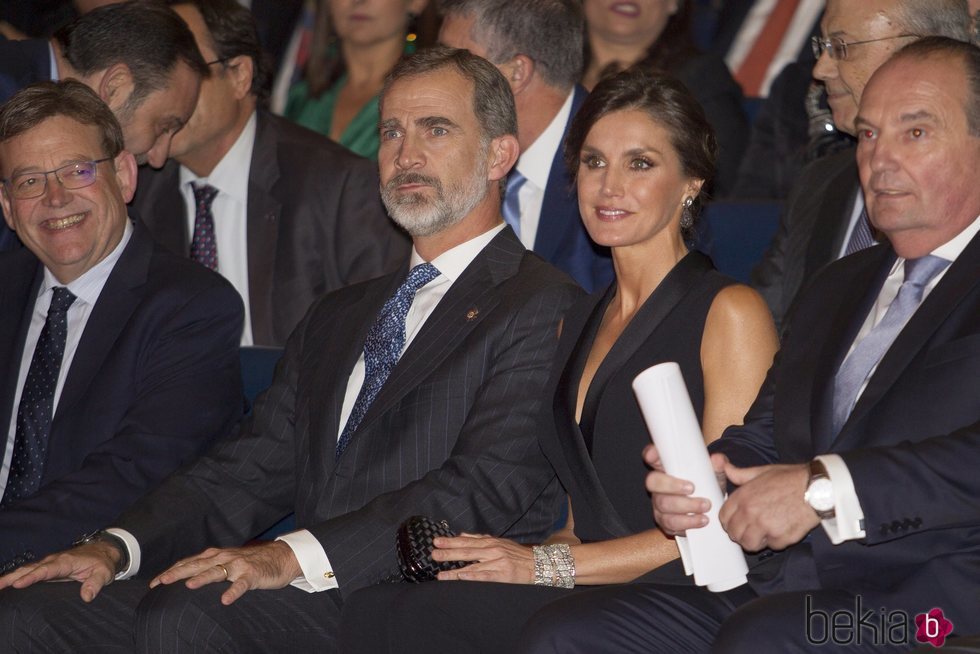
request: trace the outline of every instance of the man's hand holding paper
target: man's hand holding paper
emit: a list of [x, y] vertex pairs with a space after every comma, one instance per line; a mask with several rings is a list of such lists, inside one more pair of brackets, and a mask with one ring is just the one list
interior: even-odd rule
[[[719, 519], [728, 536], [747, 551], [754, 552], [765, 548], [782, 549], [800, 541], [821, 521], [803, 499], [808, 476], [807, 465], [775, 465], [741, 468], [732, 465], [724, 454], [714, 453], [710, 458], [723, 492], [728, 481], [737, 486], [720, 508]], [[654, 470], [647, 475], [646, 486], [651, 493], [655, 520], [662, 530], [671, 535], [683, 535], [687, 529], [695, 529], [707, 525], [710, 503], [706, 498], [692, 497], [693, 484], [666, 474], [655, 446], [651, 445], [644, 449], [644, 459]]]

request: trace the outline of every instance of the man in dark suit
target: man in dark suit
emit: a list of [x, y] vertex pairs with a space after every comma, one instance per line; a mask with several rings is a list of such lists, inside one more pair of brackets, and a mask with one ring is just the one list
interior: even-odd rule
[[[16, 91], [34, 82], [72, 78], [83, 82], [96, 92], [115, 114], [122, 127], [126, 149], [143, 162], [159, 167], [166, 161], [172, 137], [187, 121], [194, 109], [201, 78], [208, 76], [209, 71], [184, 23], [169, 9], [153, 2], [126, 2], [90, 12], [62, 29], [50, 40], [8, 41], [0, 38], [0, 103]], [[0, 225], [0, 251], [19, 246], [15, 238]]]
[[[206, 60], [212, 63], [213, 75], [202, 83], [195, 114], [173, 140], [170, 160], [160, 171], [142, 167], [133, 207], [158, 242], [179, 255], [191, 256], [227, 277], [241, 294], [248, 312], [241, 344], [282, 346], [316, 297], [346, 285], [377, 277], [393, 270], [408, 258], [409, 238], [387, 218], [377, 194], [377, 172], [373, 163], [354, 155], [328, 139], [255, 107], [264, 98], [268, 74], [257, 37], [254, 19], [236, 0], [177, 0], [172, 8], [188, 23]], [[206, 213], [197, 212], [196, 194], [207, 188], [216, 189]], [[207, 237], [213, 237], [210, 248], [200, 246]]]
[[611, 253], [592, 242], [582, 223], [575, 189], [564, 163], [563, 143], [572, 119], [588, 93], [578, 83], [582, 67], [583, 18], [581, 4], [573, 0], [523, 2], [518, 12], [508, 0], [444, 0], [439, 4], [444, 16], [438, 40], [447, 46], [464, 48], [491, 61], [506, 77], [514, 95], [517, 108], [521, 157], [508, 179], [503, 208], [504, 218], [515, 230], [525, 245], [571, 276], [588, 292], [606, 287], [612, 280]]
[[[765, 297], [779, 328], [785, 318], [795, 297], [817, 269], [833, 260], [873, 244], [874, 237], [869, 227], [853, 162], [853, 150], [849, 149], [816, 161], [804, 168], [791, 192], [776, 235], [764, 257], [752, 273], [752, 285]], [[825, 84], [834, 122], [838, 129], [853, 136], [857, 133], [854, 122], [863, 90], [872, 73], [895, 51], [908, 43], [912, 35], [938, 35], [968, 42], [966, 6], [964, 0], [937, 0], [931, 3], [912, 2], [908, 0], [871, 0], [855, 3], [838, 0], [828, 0], [821, 26], [824, 37], [820, 56], [814, 68], [814, 76]]]
[[[48, 643], [69, 650], [110, 642], [136, 650], [177, 652], [198, 645], [206, 630], [211, 646], [238, 651], [251, 647], [331, 652], [343, 599], [358, 588], [398, 576], [394, 539], [399, 523], [416, 514], [448, 519], [457, 530], [504, 534], [523, 541], [542, 537], [553, 524], [559, 501], [554, 475], [538, 448], [535, 422], [562, 312], [580, 292], [568, 278], [524, 249], [500, 217], [500, 183], [518, 157], [516, 118], [508, 83], [490, 63], [464, 50], [426, 49], [398, 64], [382, 92], [380, 165], [383, 198], [390, 213], [413, 237], [412, 269], [336, 291], [317, 301], [291, 337], [272, 386], [234, 437], [164, 484], [116, 522], [123, 545], [108, 535], [0, 579], [0, 587], [23, 586], [47, 577], [81, 579], [83, 600], [100, 599], [88, 607], [77, 600], [78, 589], [55, 583], [0, 593], [0, 630], [20, 643], [31, 639], [34, 606], [58, 610], [37, 619], [52, 622]], [[265, 545], [234, 548], [294, 509], [301, 529]], [[129, 581], [102, 588], [117, 574], [130, 575], [137, 567], [141, 576], [157, 575], [150, 583]], [[209, 544], [223, 547], [185, 558], [160, 574], [168, 564]]]
[[241, 384], [238, 370], [237, 335], [242, 316], [241, 304], [231, 287], [218, 277], [156, 248], [144, 227], [129, 222], [125, 206], [137, 177], [134, 157], [123, 149], [121, 130], [109, 110], [86, 86], [73, 81], [38, 85], [21, 91], [0, 111], [0, 158], [3, 178], [0, 201], [8, 222], [27, 247], [0, 255], [0, 371], [0, 423], [3, 427], [0, 455], [0, 569], [64, 548], [82, 535], [109, 522], [166, 475], [201, 452], [211, 439], [231, 429], [241, 412]]
[[[861, 137], [856, 157], [872, 223], [890, 240], [826, 267], [801, 296], [783, 347], [744, 425], [732, 427], [710, 447], [715, 471], [728, 478], [730, 493], [717, 515], [727, 534], [753, 556], [749, 584], [717, 595], [675, 579], [667, 586], [668, 569], [659, 571], [659, 582], [582, 600], [578, 607], [561, 606], [538, 622], [555, 645], [528, 648], [532, 651], [605, 651], [629, 631], [633, 646], [652, 652], [673, 652], [678, 642], [689, 643], [688, 651], [742, 652], [855, 651], [904, 651], [929, 636], [964, 635], [980, 633], [976, 591], [980, 585], [980, 552], [977, 547], [980, 446], [980, 402], [975, 387], [980, 364], [980, 189], [974, 177], [980, 162], [980, 89], [969, 81], [980, 78], [980, 49], [951, 39], [931, 37], [906, 47], [875, 73], [865, 91], [856, 122]], [[647, 480], [659, 526], [671, 534], [706, 525], [707, 500], [696, 498], [689, 483], [665, 474], [653, 447], [645, 458], [657, 469]], [[561, 649], [567, 638], [580, 648]]]

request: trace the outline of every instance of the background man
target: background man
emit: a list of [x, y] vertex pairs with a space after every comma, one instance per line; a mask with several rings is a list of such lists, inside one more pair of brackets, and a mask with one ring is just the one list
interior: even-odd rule
[[[202, 58], [186, 25], [170, 10], [158, 3], [135, 0], [102, 8], [83, 16], [61, 30], [50, 40], [8, 41], [0, 38], [0, 101], [6, 100], [17, 90], [37, 81], [73, 78], [85, 83], [109, 106], [122, 126], [125, 146], [141, 163], [147, 162], [156, 167], [164, 165], [173, 136], [187, 121], [194, 109], [201, 77], [208, 76], [208, 67]], [[0, 251], [18, 246], [16, 238], [0, 226]]]
[[570, 275], [588, 292], [605, 287], [613, 279], [610, 253], [591, 241], [581, 221], [576, 194], [564, 164], [562, 145], [572, 118], [584, 100], [587, 92], [577, 84], [582, 70], [582, 43], [584, 24], [580, 3], [574, 0], [532, 0], [521, 3], [519, 11], [508, 0], [442, 0], [443, 21], [439, 37], [441, 44], [465, 49], [489, 60], [503, 73], [513, 92], [517, 109], [521, 158], [508, 178], [503, 207], [504, 219], [514, 228], [524, 245]]
[[[0, 593], [0, 631], [28, 640], [37, 627], [32, 606], [58, 610], [38, 619], [57, 647], [70, 650], [95, 642], [131, 646], [136, 624], [135, 650], [176, 652], [199, 644], [199, 629], [208, 630], [211, 647], [239, 650], [265, 642], [269, 648], [331, 651], [344, 596], [359, 588], [398, 575], [393, 536], [402, 520], [417, 514], [448, 518], [458, 530], [507, 534], [522, 541], [541, 537], [552, 527], [559, 501], [553, 474], [536, 445], [537, 391], [546, 381], [560, 315], [580, 291], [567, 278], [524, 249], [500, 218], [500, 183], [519, 156], [513, 100], [505, 79], [486, 61], [462, 50], [426, 49], [398, 64], [382, 92], [380, 167], [384, 205], [413, 238], [412, 269], [339, 290], [317, 301], [290, 339], [275, 381], [237, 436], [171, 479], [116, 522], [127, 553], [113, 542], [97, 542], [60, 554], [1, 579], [0, 586], [23, 586], [44, 578], [71, 577], [82, 581], [81, 596], [89, 601], [102, 589], [98, 602], [86, 607], [77, 598], [78, 589], [55, 583]], [[251, 537], [293, 509], [302, 529], [262, 546], [208, 550], [181, 561], [153, 579], [148, 595], [144, 581], [123, 582], [101, 589], [116, 573], [150, 575], [209, 544], [227, 548]]]
[[[823, 265], [874, 243], [860, 191], [853, 149], [848, 149], [815, 161], [803, 170], [791, 193], [773, 241], [752, 276], [753, 286], [763, 294], [779, 327], [799, 291]], [[966, 0], [871, 0], [855, 3], [844, 0], [828, 0], [821, 26], [823, 37], [820, 54], [813, 71], [816, 78], [825, 84], [835, 126], [853, 137], [856, 133], [854, 122], [865, 85], [872, 74], [891, 54], [918, 36], [940, 35], [968, 42]]]
[[[980, 159], [980, 50], [968, 44], [934, 36], [909, 45], [876, 71], [865, 90], [856, 116], [858, 169], [871, 221], [890, 241], [827, 266], [802, 293], [779, 357], [743, 426], [732, 427], [710, 447], [715, 467], [734, 487], [718, 516], [729, 536], [754, 555], [748, 585], [723, 593], [663, 584], [640, 585], [574, 606], [556, 606], [553, 613], [534, 622], [551, 636], [530, 651], [610, 651], [628, 635], [654, 652], [673, 652], [678, 642], [691, 643], [690, 650], [733, 653], [825, 650], [842, 652], [903, 651], [916, 643], [916, 616], [938, 608], [959, 635], [980, 633], [975, 593], [980, 584], [980, 553], [977, 548], [980, 442], [980, 399], [975, 390], [980, 361], [980, 188], [975, 179]], [[652, 446], [646, 460], [659, 469], [648, 477], [658, 524], [670, 534], [705, 525], [707, 500], [691, 497], [691, 484], [664, 474]]]
[[145, 229], [128, 221], [125, 204], [132, 194], [136, 177], [136, 160], [123, 148], [122, 133], [110, 110], [88, 88], [76, 81], [39, 83], [16, 94], [0, 111], [0, 202], [9, 225], [21, 236], [26, 248], [0, 255], [0, 371], [0, 496], [0, 568], [61, 549], [88, 531], [107, 523], [171, 471], [203, 450], [212, 438], [228, 431], [241, 413], [241, 385], [238, 369], [237, 339], [242, 317], [241, 304], [230, 285], [208, 271], [156, 248]]
[[186, 126], [174, 138], [171, 149], [173, 159], [160, 171], [142, 167], [134, 207], [157, 241], [178, 254], [189, 255], [227, 277], [243, 297], [247, 314], [241, 344], [282, 345], [317, 296], [349, 284], [373, 278], [393, 270], [408, 258], [408, 239], [386, 216], [377, 194], [378, 177], [374, 163], [353, 155], [330, 140], [256, 107], [266, 93], [268, 73], [251, 14], [235, 0], [197, 0], [172, 2], [173, 8], [189, 25], [206, 60], [212, 62], [212, 76], [202, 82], [196, 110]]

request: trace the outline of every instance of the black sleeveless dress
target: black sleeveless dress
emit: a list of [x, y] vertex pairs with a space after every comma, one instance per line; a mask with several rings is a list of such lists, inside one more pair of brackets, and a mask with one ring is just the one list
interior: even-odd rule
[[597, 370], [587, 393], [580, 423], [575, 424], [574, 413], [581, 374], [604, 314], [615, 293], [615, 285], [574, 305], [566, 314], [557, 362], [564, 362], [553, 374], [553, 423], [542, 432], [541, 445], [572, 499], [576, 535], [586, 542], [628, 535], [655, 527], [644, 482], [647, 470], [640, 453], [650, 439], [631, 385], [634, 378], [650, 366], [671, 361], [679, 363], [695, 412], [700, 419], [704, 410], [704, 388], [701, 364], [701, 342], [707, 314], [718, 291], [736, 282], [716, 271], [707, 256], [691, 251], [677, 264], [636, 313]]

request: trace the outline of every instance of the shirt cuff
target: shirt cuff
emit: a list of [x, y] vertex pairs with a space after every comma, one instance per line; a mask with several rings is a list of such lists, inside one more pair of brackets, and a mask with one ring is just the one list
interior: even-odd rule
[[135, 537], [129, 532], [123, 529], [117, 528], [107, 528], [105, 531], [119, 538], [124, 544], [127, 550], [129, 561], [128, 567], [115, 575], [116, 580], [128, 579], [136, 575], [139, 571], [141, 559], [141, 552], [139, 544]]
[[293, 580], [290, 585], [310, 593], [339, 588], [339, 584], [333, 571], [328, 557], [319, 541], [307, 530], [301, 530], [281, 535], [276, 540], [285, 542], [293, 551], [304, 575]]
[[828, 454], [815, 457], [825, 468], [832, 485], [834, 496], [834, 507], [835, 517], [822, 520], [822, 527], [833, 544], [838, 545], [846, 541], [864, 538], [866, 534], [864, 527], [864, 514], [855, 490], [852, 478], [846, 464], [840, 456], [835, 454]]

